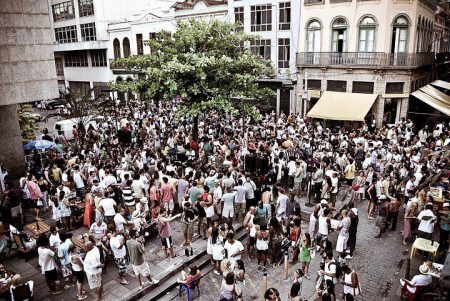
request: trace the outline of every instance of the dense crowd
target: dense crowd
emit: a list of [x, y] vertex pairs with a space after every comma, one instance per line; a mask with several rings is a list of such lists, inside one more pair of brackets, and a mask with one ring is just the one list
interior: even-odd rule
[[[78, 301], [87, 298], [83, 286], [85, 275], [91, 289], [95, 289], [99, 301], [102, 296], [102, 270], [107, 255], [112, 253], [122, 285], [130, 284], [126, 277], [127, 266], [131, 264], [140, 288], [159, 282], [150, 275], [150, 268], [145, 259], [145, 240], [158, 235], [167, 258], [177, 256], [174, 245], [181, 244], [188, 255], [194, 238], [203, 239], [216, 274], [223, 277], [219, 300], [235, 300], [241, 298], [245, 289], [246, 270], [243, 258], [256, 259], [260, 270], [275, 268], [282, 262], [287, 250], [295, 275], [289, 298], [302, 301], [302, 282], [306, 279], [316, 281], [316, 294], [322, 300], [336, 300], [335, 286], [342, 285], [346, 301], [352, 300], [361, 292], [358, 277], [351, 264], [357, 244], [358, 222], [360, 218], [374, 219], [380, 233], [374, 239], [382, 237], [386, 231], [396, 231], [398, 218], [403, 218], [402, 243], [409, 244], [415, 235], [432, 239], [437, 224], [440, 230], [439, 242], [444, 251], [448, 248], [448, 213], [438, 220], [430, 185], [448, 191], [448, 155], [444, 152], [450, 141], [448, 124], [439, 123], [432, 129], [427, 126], [418, 130], [410, 120], [403, 119], [395, 125], [376, 127], [374, 123], [363, 123], [358, 128], [326, 126], [324, 122], [307, 120], [294, 115], [276, 117], [274, 113], [264, 114], [257, 120], [249, 117], [245, 120], [212, 112], [200, 116], [197, 129], [192, 119], [176, 116], [177, 104], [150, 105], [132, 101], [129, 106], [117, 106], [116, 116], [110, 116], [99, 123], [73, 127], [74, 140], [68, 141], [62, 132], [51, 135], [45, 130], [41, 138], [54, 142], [57, 146], [47, 150], [44, 157], [36, 151], [28, 169], [17, 185], [7, 180], [2, 207], [2, 223], [12, 231], [20, 234], [26, 243], [37, 246], [40, 266], [52, 294], [61, 293], [56, 274], [62, 270], [66, 290], [76, 284]], [[33, 208], [38, 221], [43, 212], [51, 210], [56, 225], [52, 227], [50, 236], [30, 237], [22, 232], [25, 211]], [[300, 199], [310, 194], [314, 205], [306, 230], [301, 228], [302, 217]], [[188, 287], [202, 275], [199, 268], [191, 264], [188, 271], [181, 274], [178, 281]], [[82, 237], [83, 249], [73, 243], [71, 229], [84, 225], [90, 232]], [[184, 241], [173, 241], [171, 224], [175, 219], [181, 222]], [[343, 210], [336, 209], [338, 191], [346, 191], [349, 206]], [[321, 257], [321, 267], [317, 273], [309, 271], [309, 263], [316, 255]], [[237, 231], [243, 226], [247, 232], [246, 246], [236, 238]], [[266, 291], [266, 300], [278, 300], [280, 295], [274, 287]], [[334, 246], [329, 237], [330, 231], [338, 231], [338, 237]], [[358, 211], [362, 202], [367, 203], [367, 212]], [[83, 211], [73, 204], [86, 202]], [[448, 202], [439, 209], [448, 212]], [[1, 239], [0, 251], [6, 246]]]

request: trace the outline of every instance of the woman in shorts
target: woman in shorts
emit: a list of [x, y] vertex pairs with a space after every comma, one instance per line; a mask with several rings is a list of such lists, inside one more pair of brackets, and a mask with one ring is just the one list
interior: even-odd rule
[[68, 249], [69, 253], [70, 260], [72, 268], [72, 273], [75, 277], [77, 282], [77, 299], [80, 300], [84, 300], [88, 297], [83, 289], [83, 285], [85, 276], [83, 268], [83, 261], [81, 257], [79, 255], [77, 251], [76, 246], [72, 244]]
[[258, 270], [262, 269], [261, 268], [261, 262], [265, 268], [266, 267], [267, 261], [268, 248], [269, 232], [266, 225], [262, 225], [258, 231], [257, 229], [256, 236], [256, 245], [258, 261]]

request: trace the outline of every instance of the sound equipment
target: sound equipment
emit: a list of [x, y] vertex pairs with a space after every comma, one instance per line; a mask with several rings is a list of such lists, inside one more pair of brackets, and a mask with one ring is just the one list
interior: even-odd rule
[[256, 156], [255, 169], [261, 174], [267, 174], [269, 170], [269, 158], [264, 156], [258, 156], [257, 158]]
[[245, 171], [248, 172], [254, 173], [256, 170], [256, 155], [252, 154], [247, 154], [245, 157]]

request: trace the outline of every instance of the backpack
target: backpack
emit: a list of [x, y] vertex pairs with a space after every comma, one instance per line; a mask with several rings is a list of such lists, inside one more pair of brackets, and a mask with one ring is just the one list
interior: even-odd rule
[[340, 279], [343, 275], [343, 270], [341, 264], [337, 261], [333, 261], [335, 262], [330, 262], [328, 265], [328, 269], [330, 269], [330, 265], [333, 264], [336, 266], [336, 270], [335, 277], [333, 278]]
[[268, 172], [267, 177], [267, 183], [270, 185], [274, 185], [276, 182], [277, 175], [276, 174], [273, 170], [272, 170]]

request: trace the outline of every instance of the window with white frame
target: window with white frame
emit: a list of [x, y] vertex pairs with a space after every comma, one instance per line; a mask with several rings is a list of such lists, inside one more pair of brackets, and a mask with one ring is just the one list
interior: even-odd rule
[[321, 38], [321, 25], [319, 21], [317, 20], [312, 20], [308, 23], [307, 28], [307, 52], [320, 52]]
[[374, 52], [375, 50], [376, 27], [376, 23], [374, 18], [369, 16], [367, 16], [362, 19], [359, 24], [359, 35], [358, 48], [359, 52]]
[[259, 5], [251, 6], [251, 30], [252, 32], [263, 31], [271, 31], [272, 29], [272, 7], [269, 3], [265, 5]]
[[290, 39], [288, 38], [281, 38], [283, 39], [278, 39], [278, 68], [289, 68], [290, 54]]
[[393, 27], [393, 31], [391, 52], [394, 53], [405, 53], [407, 49], [408, 36], [409, 24], [409, 20], [404, 16], [399, 16], [394, 20]]
[[260, 39], [262, 40], [258, 40], [252, 41], [250, 43], [250, 49], [253, 54], [258, 55], [267, 60], [271, 60], [271, 40], [269, 39]]
[[234, 14], [235, 24], [237, 24], [239, 30], [243, 30], [244, 26], [244, 7], [235, 7], [234, 10]]
[[82, 24], [80, 24], [81, 32], [81, 36], [83, 41], [96, 41], [96, 27], [94, 22], [90, 23]]
[[107, 65], [107, 61], [106, 50], [102, 49], [100, 50], [92, 50], [90, 51], [92, 67], [106, 67]]
[[78, 0], [79, 6], [79, 15], [80, 17], [84, 17], [94, 15], [94, 7], [93, 0]]
[[291, 3], [289, 2], [281, 2], [283, 3], [279, 3], [279, 30], [290, 30], [291, 18]]
[[78, 41], [77, 34], [77, 30], [75, 24], [74, 26], [70, 26], [57, 28], [54, 29], [55, 33], [55, 38], [58, 43], [67, 43], [76, 42]]
[[64, 2], [52, 5], [53, 20], [54, 22], [73, 19], [75, 18], [74, 4], [73, 1], [66, 1], [68, 2]]
[[55, 57], [55, 62], [56, 72], [57, 76], [64, 76], [64, 70], [62, 57]]
[[341, 53], [345, 51], [346, 51], [347, 45], [347, 32], [348, 26], [347, 22], [344, 18], [340, 17], [334, 20], [332, 26], [332, 52], [336, 52]]

